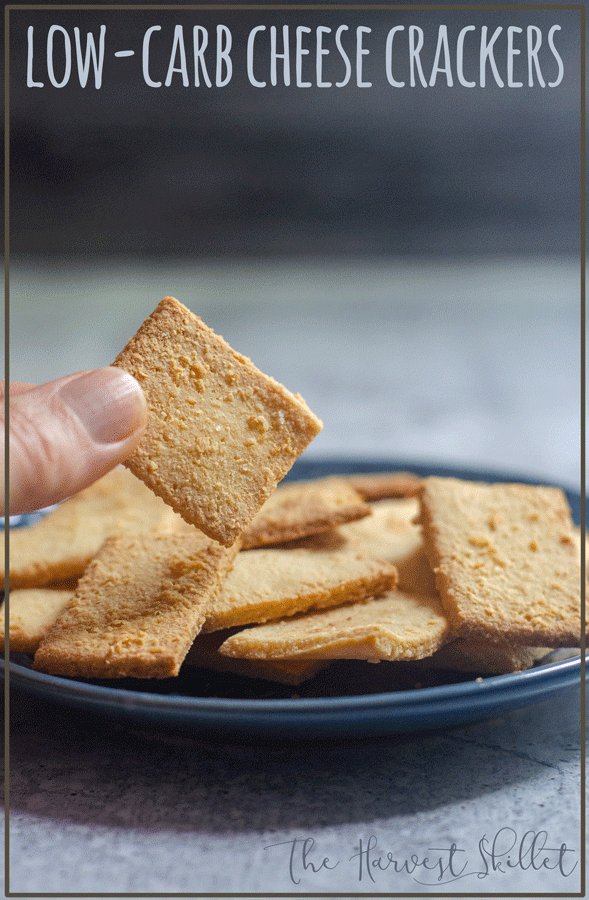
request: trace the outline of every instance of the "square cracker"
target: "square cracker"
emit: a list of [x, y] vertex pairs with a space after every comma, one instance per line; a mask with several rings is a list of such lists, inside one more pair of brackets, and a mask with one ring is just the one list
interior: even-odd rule
[[[34, 588], [11, 591], [9, 595], [9, 633], [10, 651], [31, 654], [35, 652], [44, 636], [70, 602], [75, 591], [49, 588]], [[5, 613], [6, 605], [4, 600], [0, 609], [0, 642], [4, 644], [5, 634]]]
[[398, 572], [398, 589], [410, 593], [435, 596], [437, 592], [434, 574], [425, 554], [420, 526], [414, 521], [419, 514], [419, 503], [416, 497], [397, 499], [386, 499], [370, 503], [372, 514], [361, 520], [342, 525], [339, 530], [346, 538], [357, 543], [364, 551], [387, 561], [394, 565]]
[[42, 641], [34, 659], [34, 669], [58, 675], [93, 678], [148, 677], [163, 678], [177, 675], [181, 664], [204, 620], [210, 601], [233, 562], [238, 547], [225, 548], [195, 530], [194, 534], [120, 536], [107, 540], [82, 577], [72, 600]]
[[578, 646], [581, 634], [579, 553], [569, 507], [564, 493], [559, 488], [505, 483], [491, 484], [461, 481], [457, 479], [432, 477], [425, 480], [421, 496], [421, 515], [426, 552], [434, 571], [443, 606], [457, 635], [536, 646]]
[[405, 594], [396, 590], [386, 592], [382, 596], [328, 610], [315, 611], [288, 619], [283, 619], [243, 630], [226, 640], [220, 647], [220, 652], [230, 656], [257, 659], [285, 658], [294, 659], [364, 659], [369, 661], [418, 659], [430, 655], [448, 639], [450, 634], [448, 622], [437, 599]]
[[208, 632], [240, 625], [258, 623], [308, 610], [333, 606], [363, 598], [392, 587], [396, 582], [396, 570], [388, 562], [372, 558], [338, 535], [332, 533], [302, 540], [292, 547], [262, 548], [239, 553], [232, 570], [209, 609], [202, 632]]
[[175, 298], [165, 297], [117, 357], [114, 364], [131, 373], [140, 383], [146, 396], [149, 413], [147, 429], [141, 443], [125, 464], [187, 521], [224, 545], [233, 544], [301, 453], [323, 426], [301, 398], [258, 370], [251, 361], [235, 351]]
[[229, 629], [197, 636], [184, 661], [185, 666], [200, 667], [222, 672], [296, 686], [310, 679], [329, 664], [329, 661], [313, 660], [254, 660], [234, 658], [221, 654], [218, 647], [233, 634], [234, 630]]
[[262, 507], [242, 535], [242, 548], [246, 549], [284, 542], [327, 531], [343, 523], [358, 520], [371, 514], [371, 508], [349, 484], [345, 478], [334, 476], [308, 481], [300, 481], [279, 485]]
[[[118, 534], [134, 534], [151, 531], [165, 533], [175, 530], [180, 519], [175, 512], [123, 466], [118, 466], [87, 488], [74, 495], [31, 525], [10, 528], [10, 588], [43, 587], [51, 582], [79, 576], [107, 537]], [[4, 569], [4, 543], [0, 550], [1, 565]]]

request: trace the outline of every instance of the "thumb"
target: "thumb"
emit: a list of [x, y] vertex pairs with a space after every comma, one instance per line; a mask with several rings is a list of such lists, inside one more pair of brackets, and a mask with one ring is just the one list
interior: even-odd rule
[[110, 367], [73, 374], [11, 396], [9, 400], [9, 450], [8, 481], [11, 514], [28, 512], [56, 503], [87, 486], [130, 455], [141, 439], [147, 420], [147, 406], [142, 390], [134, 378], [119, 368]]

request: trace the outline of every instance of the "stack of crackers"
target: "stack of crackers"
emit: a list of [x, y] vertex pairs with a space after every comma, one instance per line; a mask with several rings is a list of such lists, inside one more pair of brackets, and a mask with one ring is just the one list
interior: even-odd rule
[[148, 401], [149, 421], [145, 439], [127, 462], [29, 527], [12, 530], [10, 540], [10, 650], [33, 655], [36, 670], [76, 678], [165, 678], [177, 676], [184, 664], [298, 685], [335, 659], [424, 661], [428, 664], [481, 674], [497, 674], [527, 668], [551, 647], [579, 647], [581, 637], [580, 542], [564, 493], [558, 488], [511, 484], [487, 484], [399, 473], [338, 476], [278, 484], [322, 425], [302, 400], [262, 373], [173, 298], [165, 298], [114, 362], [139, 379]]

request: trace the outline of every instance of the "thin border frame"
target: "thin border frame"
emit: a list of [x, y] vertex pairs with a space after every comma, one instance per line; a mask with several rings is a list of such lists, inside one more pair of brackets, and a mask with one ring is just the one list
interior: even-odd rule
[[[581, 530], [586, 531], [586, 431], [585, 424], [586, 402], [586, 209], [586, 9], [584, 3], [564, 4], [541, 4], [443, 3], [420, 4], [357, 4], [305, 3], [277, 5], [263, 4], [109, 4], [5, 4], [4, 77], [5, 103], [4, 130], [4, 182], [5, 204], [4, 225], [5, 279], [5, 385], [10, 383], [9, 346], [10, 299], [10, 12], [15, 11], [80, 11], [84, 10], [139, 11], [153, 10], [196, 11], [370, 11], [578, 11], [580, 15], [580, 329], [580, 457]], [[375, 893], [206, 893], [14, 893], [9, 891], [10, 737], [10, 692], [9, 601], [5, 605], [5, 650], [6, 660], [4, 689], [5, 711], [4, 731], [5, 741], [5, 798], [4, 805], [5, 827], [5, 896], [29, 898], [72, 897], [120, 898], [135, 897], [150, 898], [213, 897], [217, 898], [358, 897], [376, 898], [431, 897], [519, 897], [523, 898], [556, 897], [586, 897], [586, 813], [584, 803], [586, 776], [585, 700], [586, 696], [586, 639], [583, 629], [581, 640], [581, 736], [580, 821], [581, 843], [580, 849], [581, 877], [580, 892], [539, 894], [523, 893], [429, 893], [425, 894]], [[8, 440], [9, 436], [9, 395], [5, 390], [4, 405], [5, 486], [4, 490], [5, 510], [9, 508]], [[581, 621], [585, 620], [586, 544], [581, 540]], [[9, 560], [10, 528], [4, 528], [5, 559]], [[9, 570], [5, 566], [4, 595], [9, 598]]]

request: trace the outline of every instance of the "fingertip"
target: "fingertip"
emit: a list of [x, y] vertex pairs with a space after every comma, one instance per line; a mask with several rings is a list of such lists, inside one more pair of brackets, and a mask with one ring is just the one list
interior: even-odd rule
[[140, 443], [146, 427], [148, 415], [146, 399], [138, 381], [124, 370], [112, 366], [73, 374], [12, 397], [10, 401], [9, 508], [11, 513], [29, 512], [58, 502], [82, 489], [128, 458]]
[[141, 386], [131, 374], [117, 367], [111, 366], [82, 373], [67, 381], [59, 390], [60, 399], [77, 417], [95, 443], [105, 445], [139, 440], [146, 426], [147, 420], [147, 403]]

